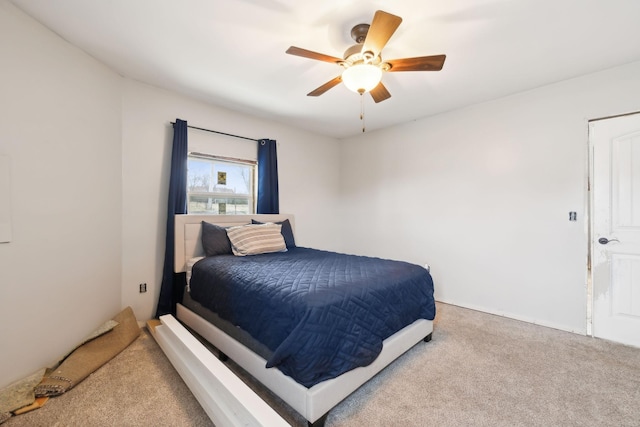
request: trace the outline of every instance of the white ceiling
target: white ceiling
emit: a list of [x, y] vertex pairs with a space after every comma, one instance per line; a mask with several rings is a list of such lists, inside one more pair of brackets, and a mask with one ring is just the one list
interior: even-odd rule
[[367, 131], [383, 128], [608, 68], [640, 60], [640, 0], [321, 0], [11, 0], [14, 4], [71, 43], [77, 46], [124, 76], [191, 96], [209, 103], [305, 129], [320, 134], [341, 138], [361, 133], [359, 95], [339, 85], [318, 98], [306, 97], [307, 93], [340, 74], [340, 66], [285, 54], [286, 49], [291, 45], [338, 57], [351, 45], [350, 30], [357, 23], [369, 23], [377, 9], [401, 16], [404, 20], [383, 51], [385, 60], [445, 53], [447, 58], [442, 71], [389, 73], [384, 75], [383, 82], [393, 97], [376, 105], [367, 93], [364, 105]]

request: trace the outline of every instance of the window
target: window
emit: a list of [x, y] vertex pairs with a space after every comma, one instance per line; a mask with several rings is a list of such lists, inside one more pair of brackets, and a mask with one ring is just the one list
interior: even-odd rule
[[192, 214], [255, 214], [255, 196], [256, 162], [244, 160], [219, 157], [198, 153], [189, 153], [187, 168], [187, 213]]

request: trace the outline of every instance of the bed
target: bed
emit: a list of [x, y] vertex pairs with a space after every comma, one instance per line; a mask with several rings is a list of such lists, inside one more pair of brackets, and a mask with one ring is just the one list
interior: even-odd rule
[[[178, 319], [214, 345], [224, 356], [230, 358], [304, 417], [312, 426], [322, 426], [332, 408], [394, 360], [419, 342], [431, 340], [435, 310], [431, 277], [425, 269], [410, 265], [411, 277], [407, 280], [395, 269], [407, 263], [362, 257], [347, 256], [288, 245], [288, 251], [243, 257], [221, 256], [205, 257], [202, 241], [203, 222], [227, 228], [252, 223], [289, 223], [294, 230], [294, 216], [282, 215], [214, 215], [176, 215], [175, 272], [186, 272], [191, 283], [177, 309]], [[335, 271], [346, 271], [343, 278], [350, 280], [372, 264], [375, 272], [363, 278], [373, 282], [386, 274], [394, 278], [378, 282], [398, 282], [392, 293], [383, 294], [384, 283], [369, 297], [362, 293], [365, 286], [349, 283], [349, 293], [356, 293], [357, 303], [348, 307], [349, 312], [357, 312], [360, 305], [364, 306], [357, 316], [337, 315], [336, 326], [327, 327], [329, 339], [321, 335], [324, 319], [337, 310], [326, 310], [314, 317], [315, 307], [333, 299], [333, 288], [319, 300], [294, 298], [307, 282], [303, 280], [292, 288], [287, 280], [305, 276], [316, 262], [333, 266], [332, 273], [319, 274], [320, 280], [309, 285], [316, 292], [328, 281], [337, 282]], [[269, 283], [281, 298], [274, 303], [269, 303], [259, 291], [231, 282], [225, 286], [226, 276], [232, 276], [242, 284], [268, 268], [276, 269]], [[411, 314], [385, 309], [395, 299], [412, 301], [407, 309]], [[376, 321], [365, 317], [375, 310], [390, 326], [367, 327]], [[207, 295], [209, 286], [203, 286], [203, 280], [216, 280], [223, 293]], [[352, 336], [357, 337], [357, 344], [335, 339], [345, 327], [350, 332], [345, 340]], [[257, 326], [251, 326], [242, 314], [243, 310], [258, 319]], [[332, 354], [330, 360], [340, 359], [336, 366], [326, 367], [327, 354]], [[295, 324], [277, 328], [289, 317]], [[404, 293], [402, 286], [417, 292], [416, 296]], [[351, 257], [345, 267], [335, 268], [343, 262], [343, 257]], [[273, 312], [285, 312], [284, 318], [273, 317]], [[229, 307], [237, 307], [238, 314], [227, 312]], [[291, 258], [298, 267], [286, 267]], [[300, 301], [310, 301], [310, 307], [302, 306]], [[268, 310], [269, 304], [275, 304], [278, 310]], [[336, 349], [327, 350], [329, 345], [343, 346]], [[229, 267], [233, 273], [218, 273]], [[318, 356], [309, 352], [310, 348], [317, 349]], [[306, 335], [310, 330], [321, 338]], [[207, 274], [223, 274], [207, 279]], [[384, 308], [376, 303], [376, 299], [384, 302]], [[352, 260], [365, 265], [351, 265]], [[262, 317], [265, 311], [272, 317]], [[236, 295], [230, 292], [245, 292]], [[342, 325], [341, 321], [352, 323]]]

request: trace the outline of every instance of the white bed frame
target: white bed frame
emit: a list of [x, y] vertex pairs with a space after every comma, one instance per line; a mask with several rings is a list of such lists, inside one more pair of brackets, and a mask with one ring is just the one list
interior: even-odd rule
[[[201, 317], [178, 303], [177, 317], [220, 350], [308, 420], [309, 424], [323, 425], [329, 410], [336, 405], [414, 345], [430, 336], [433, 330], [433, 322], [421, 318], [385, 340], [380, 354], [372, 364], [349, 371], [336, 378], [324, 381], [309, 388], [303, 386], [274, 368], [266, 368], [266, 360], [247, 348]], [[277, 215], [175, 215], [175, 272], [185, 272], [188, 259], [204, 255], [201, 242], [201, 222], [205, 221], [222, 226], [249, 224], [252, 218], [262, 222], [277, 221], [289, 219], [294, 230], [294, 216], [285, 214]]]

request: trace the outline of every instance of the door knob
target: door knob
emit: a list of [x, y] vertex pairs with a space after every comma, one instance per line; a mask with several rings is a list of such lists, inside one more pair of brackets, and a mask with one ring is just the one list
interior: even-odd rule
[[615, 239], [609, 239], [605, 237], [602, 237], [598, 239], [598, 241], [599, 243], [605, 245], [611, 242], [616, 241], [614, 242], [619, 242], [619, 240], [614, 238]]

